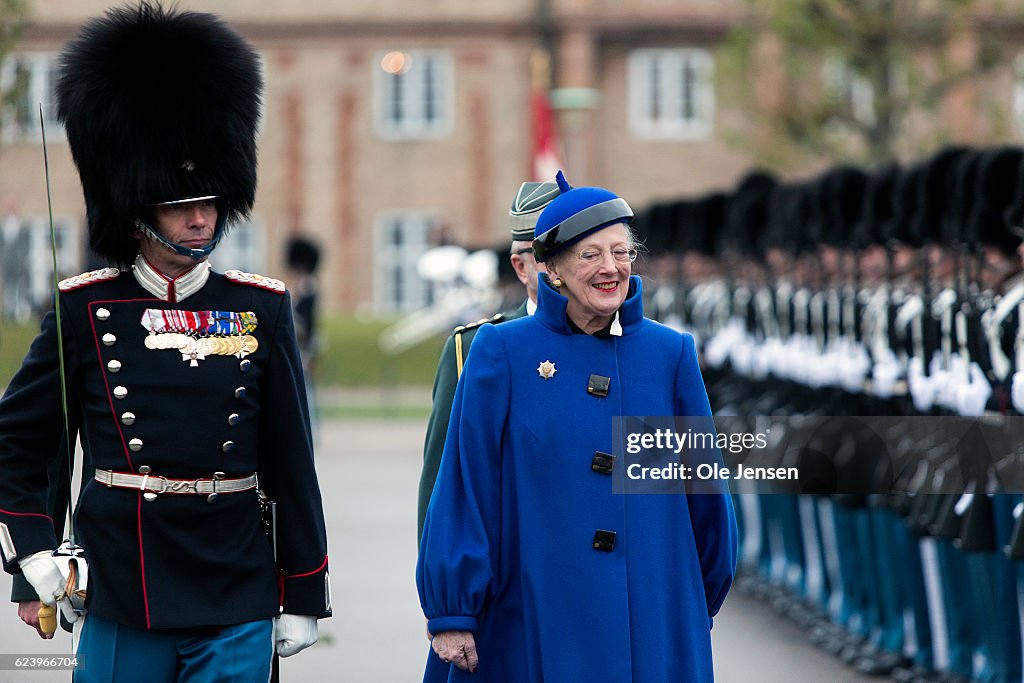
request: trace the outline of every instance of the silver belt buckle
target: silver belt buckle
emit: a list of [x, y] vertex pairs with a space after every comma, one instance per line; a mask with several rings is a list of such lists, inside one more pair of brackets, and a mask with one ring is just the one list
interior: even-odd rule
[[145, 490], [146, 483], [150, 483], [150, 467], [144, 465], [137, 469], [142, 476], [142, 482], [138, 487], [142, 493], [142, 497], [146, 503], [153, 503], [157, 498], [161, 494], [167, 493], [167, 477], [164, 476], [152, 478], [161, 480], [160, 490]]
[[212, 492], [207, 497], [207, 502], [212, 504], [218, 499], [217, 482], [225, 477], [225, 473], [219, 471], [214, 473], [211, 480], [212, 488]]

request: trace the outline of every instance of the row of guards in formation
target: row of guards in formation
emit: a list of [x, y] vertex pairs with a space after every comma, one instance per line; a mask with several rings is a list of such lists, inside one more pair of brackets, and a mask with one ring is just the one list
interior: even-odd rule
[[634, 223], [646, 242], [653, 317], [696, 335], [715, 416], [754, 416], [752, 424], [781, 416], [829, 416], [813, 442], [787, 452], [788, 464], [798, 465], [802, 481], [769, 487], [760, 482], [735, 482], [737, 500], [742, 538], [740, 587], [762, 597], [805, 627], [812, 640], [861, 672], [902, 681], [967, 680], [1003, 682], [1022, 681], [1022, 628], [1024, 609], [1023, 440], [1012, 435], [1024, 410], [1024, 273], [1021, 266], [1024, 207], [1024, 149], [982, 148], [947, 147], [920, 162], [869, 169], [841, 165], [806, 180], [785, 181], [763, 172], [748, 173], [733, 191], [655, 203]]

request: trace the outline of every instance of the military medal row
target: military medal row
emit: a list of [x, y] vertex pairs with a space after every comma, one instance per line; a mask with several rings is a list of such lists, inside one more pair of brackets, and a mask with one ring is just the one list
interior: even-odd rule
[[175, 349], [181, 351], [183, 355], [195, 355], [198, 359], [210, 355], [232, 355], [242, 358], [255, 352], [258, 348], [258, 340], [251, 335], [243, 335], [224, 337], [204, 337], [196, 338], [183, 333], [171, 332], [152, 334], [148, 335], [145, 340], [145, 346], [149, 349]]

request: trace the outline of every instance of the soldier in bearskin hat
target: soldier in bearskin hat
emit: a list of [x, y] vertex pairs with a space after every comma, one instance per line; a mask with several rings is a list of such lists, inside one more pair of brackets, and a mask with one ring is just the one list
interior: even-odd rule
[[[256, 135], [262, 86], [258, 56], [250, 45], [214, 15], [170, 10], [145, 2], [87, 22], [61, 55], [57, 105], [80, 176], [87, 208], [90, 247], [111, 266], [61, 281], [54, 308], [0, 403], [0, 550], [5, 571], [24, 575], [44, 605], [57, 604], [75, 628], [86, 664], [75, 680], [131, 680], [145, 670], [164, 680], [209, 680], [228, 671], [238, 680], [268, 680], [273, 650], [286, 657], [316, 642], [317, 619], [331, 615], [325, 528], [290, 298], [281, 281], [240, 271], [214, 272], [206, 260], [233, 222], [249, 214], [256, 188]], [[86, 475], [75, 516], [75, 530], [89, 567], [84, 609], [67, 596], [65, 579], [52, 553], [60, 538], [48, 512], [47, 467], [63, 439], [78, 436], [95, 473]], [[62, 377], [68, 398], [66, 411], [60, 401]]]

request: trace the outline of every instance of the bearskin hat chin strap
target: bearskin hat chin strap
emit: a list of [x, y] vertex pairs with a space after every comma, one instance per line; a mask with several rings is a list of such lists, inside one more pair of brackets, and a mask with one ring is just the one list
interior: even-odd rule
[[146, 238], [163, 246], [174, 253], [191, 258], [197, 261], [201, 261], [207, 258], [223, 237], [226, 218], [218, 215], [214, 236], [208, 244], [200, 249], [192, 249], [172, 242], [153, 229], [143, 219], [136, 219], [136, 228], [146, 236]]

